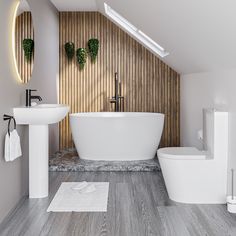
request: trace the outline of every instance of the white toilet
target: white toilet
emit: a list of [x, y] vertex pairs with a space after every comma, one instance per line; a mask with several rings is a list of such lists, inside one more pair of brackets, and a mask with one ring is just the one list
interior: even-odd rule
[[184, 203], [215, 204], [226, 203], [227, 183], [227, 172], [228, 150], [228, 112], [219, 111], [214, 109], [203, 109], [203, 133], [204, 151], [200, 151], [193, 147], [172, 147], [159, 149], [157, 153], [168, 193], [170, 198], [175, 201]]

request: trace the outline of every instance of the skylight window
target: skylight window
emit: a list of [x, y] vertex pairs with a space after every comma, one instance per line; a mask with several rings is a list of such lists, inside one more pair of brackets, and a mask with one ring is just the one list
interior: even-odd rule
[[140, 41], [147, 47], [153, 51], [155, 53], [162, 57], [169, 55], [169, 53], [165, 51], [165, 49], [158, 44], [143, 32], [137, 28], [126, 19], [105, 3], [104, 2], [105, 13], [118, 24], [126, 30], [132, 35]]

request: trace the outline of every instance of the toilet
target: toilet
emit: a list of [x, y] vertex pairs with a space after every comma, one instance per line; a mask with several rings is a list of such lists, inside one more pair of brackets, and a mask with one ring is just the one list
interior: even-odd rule
[[203, 109], [203, 136], [204, 150], [202, 151], [194, 147], [172, 147], [162, 148], [157, 151], [157, 153], [164, 179], [169, 197], [172, 200], [177, 202], [195, 204], [221, 204], [226, 203], [227, 183], [228, 142], [228, 112], [212, 109]]

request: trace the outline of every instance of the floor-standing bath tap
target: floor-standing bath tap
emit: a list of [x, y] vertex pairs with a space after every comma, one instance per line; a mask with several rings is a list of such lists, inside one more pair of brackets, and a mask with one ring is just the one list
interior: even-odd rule
[[118, 81], [118, 74], [116, 71], [115, 76], [115, 96], [114, 96], [110, 99], [110, 103], [115, 103], [115, 111], [118, 112], [122, 111], [123, 110], [124, 112], [124, 98], [125, 97], [121, 96], [121, 83], [119, 79]]

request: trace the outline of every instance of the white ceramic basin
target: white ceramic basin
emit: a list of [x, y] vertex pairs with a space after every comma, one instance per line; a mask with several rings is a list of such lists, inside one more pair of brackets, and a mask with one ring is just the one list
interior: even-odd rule
[[48, 196], [48, 147], [49, 143], [48, 138], [48, 125], [61, 121], [66, 115], [69, 111], [69, 107], [65, 105], [55, 104], [41, 104], [36, 106], [28, 107], [17, 107], [13, 109], [14, 116], [18, 125], [29, 125], [29, 198], [42, 198]]
[[57, 104], [41, 104], [36, 106], [28, 107], [19, 107], [13, 108], [14, 117], [15, 117], [17, 125], [18, 124], [39, 125], [44, 125], [56, 123], [62, 120], [66, 115], [69, 111], [69, 107], [65, 105]]

